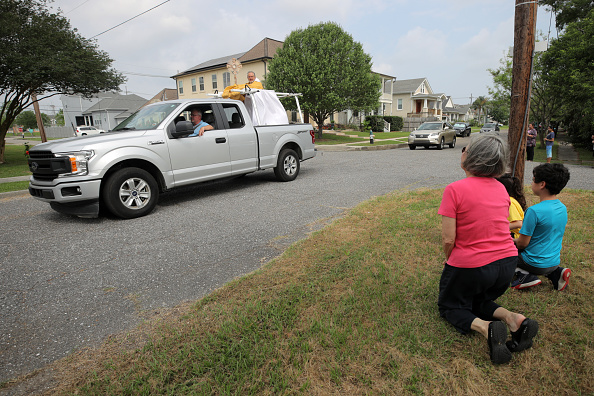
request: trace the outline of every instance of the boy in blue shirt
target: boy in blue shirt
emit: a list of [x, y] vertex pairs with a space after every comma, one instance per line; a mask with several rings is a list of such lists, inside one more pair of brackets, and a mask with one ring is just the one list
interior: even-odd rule
[[540, 198], [540, 203], [529, 207], [526, 211], [519, 237], [515, 241], [519, 252], [518, 261], [517, 278], [510, 286], [515, 289], [522, 289], [532, 287], [542, 283], [537, 275], [545, 275], [552, 283], [555, 289], [561, 291], [567, 286], [571, 272], [569, 268], [560, 267], [560, 255], [563, 237], [568, 218], [566, 206], [558, 200], [557, 196], [566, 185], [570, 178], [569, 170], [563, 164], [553, 164], [545, 163], [534, 168], [533, 173], [532, 192]]

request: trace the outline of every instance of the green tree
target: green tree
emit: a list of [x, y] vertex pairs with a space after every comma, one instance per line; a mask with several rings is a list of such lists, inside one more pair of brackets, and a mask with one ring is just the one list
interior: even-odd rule
[[560, 102], [559, 119], [566, 128], [572, 143], [589, 147], [591, 143], [591, 136], [594, 132], [594, 41], [590, 38], [594, 37], [594, 8], [591, 7], [588, 14], [567, 22], [563, 35], [552, 41], [550, 47], [542, 56], [543, 75], [549, 87]]
[[[310, 25], [307, 29], [298, 29], [290, 33], [283, 44], [269, 64], [269, 73], [266, 80], [267, 88], [282, 92], [298, 92], [304, 94], [300, 100], [303, 110], [309, 113], [318, 126], [318, 136], [321, 137], [324, 120], [334, 113], [348, 109], [368, 111], [378, 108], [381, 84], [379, 76], [371, 71], [371, 57], [363, 51], [362, 45], [356, 41], [338, 25], [332, 22]], [[294, 109], [291, 104], [287, 101], [287, 107]]]
[[543, 66], [542, 53], [535, 54], [533, 70], [533, 77], [531, 93], [530, 112], [530, 118], [535, 126], [542, 123], [543, 127], [537, 128], [539, 135], [539, 140], [542, 148], [545, 146], [544, 138], [546, 134], [546, 126], [551, 124], [551, 121], [559, 116], [560, 104], [560, 98], [547, 78], [547, 73]]
[[496, 69], [487, 69], [493, 79], [494, 87], [487, 87], [491, 98], [489, 101], [490, 113], [495, 120], [502, 122], [509, 119], [510, 108], [511, 104], [512, 72], [512, 64], [513, 54], [509, 53], [500, 60], [500, 66]]
[[488, 101], [487, 97], [481, 96], [480, 96], [473, 102], [472, 107], [473, 109], [478, 110], [479, 116], [478, 115], [479, 123], [481, 123], [481, 114], [484, 109], [485, 111]]
[[56, 121], [56, 125], [59, 126], [64, 126], [65, 124], [64, 114], [63, 109], [60, 109], [54, 118]]
[[[34, 129], [38, 128], [37, 120], [34, 111], [24, 111], [19, 114], [15, 119], [15, 123], [20, 126], [22, 126], [27, 129]], [[48, 115], [44, 113], [41, 113], [42, 121], [45, 127], [51, 125], [51, 121]]]
[[50, 12], [47, 8], [47, 0], [0, 0], [0, 97], [4, 97], [0, 109], [0, 163], [4, 163], [5, 139], [8, 128], [19, 114], [33, 103], [36, 94], [38, 101], [51, 96], [66, 93], [88, 96], [101, 91], [116, 91], [121, 83], [125, 81], [122, 75], [111, 68], [112, 61], [106, 53], [100, 50], [94, 42], [83, 37], [70, 27], [69, 22], [64, 16]]
[[569, 23], [579, 21], [587, 17], [587, 16], [594, 7], [594, 2], [590, 0], [540, 0], [539, 5], [549, 6], [556, 15], [556, 24], [557, 28], [562, 29]]
[[[559, 97], [552, 91], [550, 83], [543, 77], [547, 74], [543, 68], [541, 57], [541, 53], [535, 53], [532, 77], [532, 83], [530, 107], [531, 115], [530, 119], [536, 126], [539, 122], [548, 125], [558, 112], [559, 106]], [[489, 92], [492, 97], [489, 101], [490, 114], [496, 120], [501, 121], [509, 118], [509, 114], [511, 102], [512, 76], [512, 55], [509, 51], [506, 56], [500, 60], [500, 66], [496, 69], [487, 69], [492, 76], [494, 87], [488, 87]], [[540, 128], [539, 134], [542, 145], [544, 145], [544, 136], [546, 129]]]

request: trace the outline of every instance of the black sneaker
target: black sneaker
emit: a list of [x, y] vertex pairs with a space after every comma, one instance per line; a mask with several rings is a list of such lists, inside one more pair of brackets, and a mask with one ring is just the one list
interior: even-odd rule
[[569, 279], [571, 275], [571, 270], [568, 268], [558, 267], [556, 270], [546, 276], [552, 283], [554, 288], [559, 291], [563, 290], [567, 287]]
[[514, 281], [513, 281], [510, 287], [518, 290], [532, 287], [541, 284], [542, 282], [536, 275], [530, 274], [522, 274]]
[[507, 335], [507, 327], [502, 321], [494, 321], [489, 323], [488, 334], [488, 342], [490, 357], [491, 361], [495, 364], [501, 364], [509, 362], [511, 360], [512, 356], [511, 352], [506, 345]]
[[525, 319], [519, 328], [516, 332], [511, 332], [511, 340], [506, 342], [507, 348], [512, 352], [519, 352], [532, 347], [533, 343], [533, 338], [537, 335], [539, 327], [538, 322], [531, 319]]

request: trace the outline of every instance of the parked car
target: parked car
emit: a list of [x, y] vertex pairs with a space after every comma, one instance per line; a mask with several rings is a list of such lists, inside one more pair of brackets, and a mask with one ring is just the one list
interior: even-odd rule
[[471, 128], [470, 124], [463, 122], [456, 122], [453, 126], [457, 136], [461, 136], [462, 137], [466, 136], [470, 136], [471, 132]]
[[446, 122], [437, 121], [433, 122], [426, 122], [420, 125], [419, 128], [410, 133], [408, 140], [409, 149], [413, 150], [418, 146], [425, 146], [423, 147], [436, 146], [439, 150], [443, 149], [446, 143], [448, 144], [450, 148], [454, 148], [456, 143], [456, 133], [452, 126]]
[[76, 129], [76, 135], [79, 136], [94, 135], [104, 133], [107, 131], [99, 129], [93, 126], [78, 126]]
[[496, 123], [485, 123], [482, 128], [481, 127], [480, 133], [489, 132], [496, 132], [500, 131], [499, 125]]

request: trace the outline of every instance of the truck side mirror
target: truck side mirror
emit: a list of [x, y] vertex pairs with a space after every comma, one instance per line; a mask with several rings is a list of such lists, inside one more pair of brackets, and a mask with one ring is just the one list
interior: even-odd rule
[[180, 121], [175, 124], [175, 131], [171, 133], [173, 138], [179, 138], [186, 137], [194, 132], [193, 124], [189, 121]]

